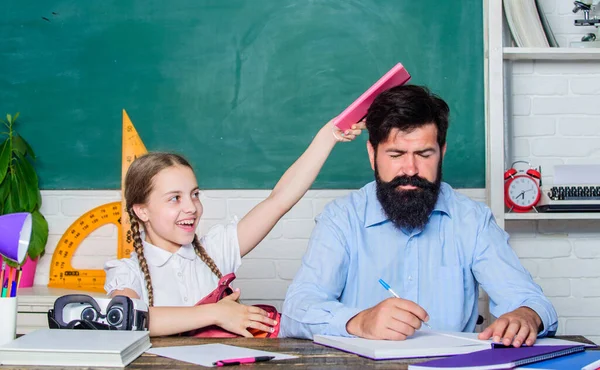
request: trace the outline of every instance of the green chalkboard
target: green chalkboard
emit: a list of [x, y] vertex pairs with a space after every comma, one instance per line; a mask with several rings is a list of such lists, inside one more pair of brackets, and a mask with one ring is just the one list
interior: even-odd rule
[[[482, 0], [409, 1], [405, 0], [61, 0], [1, 0], [0, 7], [0, 114], [21, 112], [20, 131], [38, 153], [37, 167], [42, 189], [118, 189], [120, 185], [121, 141], [121, 110], [126, 109], [148, 150], [176, 151], [187, 156], [195, 167], [200, 187], [209, 189], [272, 188], [285, 169], [301, 154], [322, 124], [336, 115], [398, 61], [413, 75], [412, 83], [425, 84], [448, 101], [452, 114], [443, 178], [455, 187], [485, 187], [485, 167]], [[358, 142], [336, 146], [313, 188], [356, 188], [373, 179], [363, 137]]]

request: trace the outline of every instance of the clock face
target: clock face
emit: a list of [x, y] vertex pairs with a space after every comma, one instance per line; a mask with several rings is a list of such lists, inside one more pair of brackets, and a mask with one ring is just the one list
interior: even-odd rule
[[538, 199], [540, 194], [539, 188], [535, 179], [527, 176], [516, 176], [509, 186], [507, 194], [512, 202], [517, 206], [525, 208], [534, 206]]

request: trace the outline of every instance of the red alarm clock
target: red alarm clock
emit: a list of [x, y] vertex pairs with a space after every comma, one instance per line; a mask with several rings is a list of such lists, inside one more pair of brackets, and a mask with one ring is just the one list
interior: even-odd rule
[[[541, 175], [540, 171], [533, 168], [528, 162], [522, 161], [516, 161], [511, 166], [511, 168], [504, 173], [505, 187], [505, 204], [510, 211], [521, 212], [527, 212], [533, 209], [541, 199], [541, 191], [540, 187]], [[517, 170], [513, 167], [518, 163], [525, 163], [529, 165], [529, 169], [525, 171], [521, 170]]]

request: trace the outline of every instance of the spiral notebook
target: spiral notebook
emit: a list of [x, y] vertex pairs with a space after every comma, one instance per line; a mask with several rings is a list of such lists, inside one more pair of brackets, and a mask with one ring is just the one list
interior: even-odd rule
[[514, 347], [498, 347], [466, 354], [409, 365], [408, 370], [429, 370], [433, 369], [452, 370], [482, 370], [511, 369], [516, 367], [584, 351], [585, 347], [582, 345], [574, 346], [538, 346], [514, 348]]
[[519, 369], [555, 370], [595, 370], [600, 368], [600, 350], [585, 350], [587, 351], [552, 359], [551, 359], [517, 368]]

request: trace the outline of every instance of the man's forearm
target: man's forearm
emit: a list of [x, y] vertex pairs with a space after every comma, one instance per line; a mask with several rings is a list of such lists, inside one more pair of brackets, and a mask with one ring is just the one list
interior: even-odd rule
[[349, 321], [361, 311], [357, 308], [344, 307], [340, 302], [320, 302], [307, 305], [303, 304], [304, 308], [289, 301], [285, 302], [282, 316], [280, 334], [283, 337], [288, 337], [312, 339], [315, 334], [342, 336], [353, 336], [348, 331], [346, 327]]

